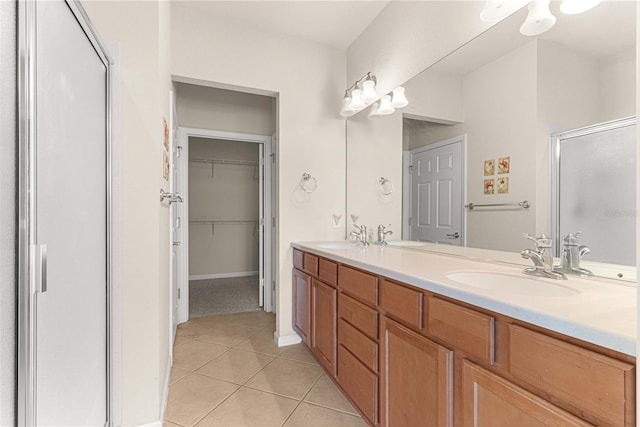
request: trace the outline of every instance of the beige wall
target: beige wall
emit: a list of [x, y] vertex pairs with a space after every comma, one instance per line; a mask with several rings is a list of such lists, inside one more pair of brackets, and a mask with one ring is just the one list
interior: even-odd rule
[[409, 103], [407, 107], [401, 110], [404, 117], [410, 117], [442, 123], [460, 122], [464, 121], [462, 76], [456, 74], [427, 69], [409, 81], [404, 85]]
[[168, 207], [159, 203], [158, 188], [169, 189], [162, 177], [163, 116], [168, 119], [168, 94], [171, 87], [168, 65], [169, 57], [170, 17], [169, 2], [126, 1], [92, 1], [83, 3], [92, 21], [107, 44], [120, 46], [120, 77], [119, 112], [121, 127], [113, 131], [120, 138], [121, 154], [119, 160], [122, 186], [113, 190], [120, 193], [121, 208], [120, 217], [121, 226], [120, 247], [121, 264], [120, 283], [121, 339], [121, 384], [119, 404], [123, 425], [136, 425], [159, 420], [169, 352]]
[[[528, 200], [535, 206], [535, 161], [536, 87], [536, 43], [530, 43], [522, 48], [515, 50], [465, 77], [464, 81], [465, 123], [467, 136], [467, 201], [475, 203], [496, 203]], [[534, 211], [530, 210], [506, 211], [487, 211], [478, 210], [467, 213], [467, 246], [512, 251], [521, 250], [523, 246], [521, 232], [535, 233]], [[511, 156], [511, 172], [509, 176], [509, 194], [483, 195], [483, 171], [484, 161], [505, 156]]]
[[378, 93], [385, 93], [402, 84], [495, 24], [481, 21], [478, 17], [484, 5], [482, 1], [391, 1], [349, 47], [347, 59], [348, 68], [347, 81], [352, 82], [369, 71], [374, 73], [378, 79]]
[[[190, 79], [241, 88], [250, 88], [255, 92], [277, 94], [278, 104], [277, 129], [277, 179], [278, 251], [276, 255], [277, 305], [277, 332], [280, 337], [293, 337], [291, 302], [292, 241], [343, 239], [344, 227], [334, 229], [331, 225], [332, 213], [344, 214], [345, 196], [345, 125], [338, 113], [345, 86], [346, 60], [344, 51], [296, 38], [264, 32], [254, 28], [200, 13], [175, 3], [172, 6], [172, 74], [178, 79]], [[297, 185], [305, 171], [317, 178], [318, 187], [311, 195], [301, 194]]]
[[[358, 223], [374, 230], [374, 239], [378, 238], [375, 233], [379, 224], [390, 225], [393, 233], [389, 240], [400, 240], [402, 221], [402, 115], [398, 113], [373, 120], [367, 119], [367, 112], [363, 112], [347, 120], [347, 158], [349, 167], [347, 169], [347, 190], [348, 198], [346, 225], [349, 233], [353, 229], [350, 214], [359, 215]], [[395, 186], [391, 196], [379, 193], [379, 180], [383, 176]]]
[[601, 111], [599, 112], [602, 121], [606, 121], [620, 118], [635, 115], [635, 105], [637, 88], [636, 71], [636, 53], [634, 49], [630, 49], [614, 56], [606, 59], [600, 62], [600, 87], [602, 92], [599, 94], [601, 99]]
[[258, 162], [259, 144], [252, 143], [196, 138], [189, 139], [189, 276], [205, 276], [252, 272], [258, 271], [258, 249], [259, 237], [255, 230], [255, 224], [229, 225], [220, 224], [213, 226], [209, 224], [197, 224], [190, 221], [227, 220], [257, 220], [259, 216], [259, 184], [256, 166], [225, 164], [213, 164], [194, 162], [193, 159], [219, 159], [242, 160]]
[[276, 123], [276, 102], [275, 97], [264, 96], [184, 83], [177, 83], [177, 109], [180, 126], [223, 131], [246, 133], [270, 136], [275, 133]]

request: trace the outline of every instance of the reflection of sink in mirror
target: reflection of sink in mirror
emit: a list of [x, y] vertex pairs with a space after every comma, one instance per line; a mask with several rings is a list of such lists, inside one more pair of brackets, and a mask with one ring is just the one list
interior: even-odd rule
[[570, 288], [527, 277], [488, 272], [454, 272], [446, 275], [447, 278], [455, 282], [468, 286], [505, 293], [531, 296], [552, 297], [569, 296], [578, 294], [579, 292]]
[[356, 246], [355, 244], [347, 243], [324, 243], [316, 245], [320, 248], [327, 249], [347, 249], [352, 248]]
[[405, 241], [402, 240], [398, 241], [387, 241], [388, 246], [407, 247], [419, 247], [426, 246], [426, 242], [414, 241]]

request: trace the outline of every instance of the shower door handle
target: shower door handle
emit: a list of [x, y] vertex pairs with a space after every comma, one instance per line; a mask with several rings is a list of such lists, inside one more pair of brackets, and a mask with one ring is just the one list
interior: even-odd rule
[[36, 289], [36, 293], [43, 293], [47, 292], [48, 256], [48, 249], [46, 244], [41, 244], [36, 246]]

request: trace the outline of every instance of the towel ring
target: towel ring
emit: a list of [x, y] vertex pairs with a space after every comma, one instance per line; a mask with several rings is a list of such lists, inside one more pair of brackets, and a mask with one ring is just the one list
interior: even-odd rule
[[300, 188], [307, 193], [311, 193], [314, 192], [317, 187], [317, 182], [316, 178], [315, 178], [308, 173], [303, 173], [303, 174], [299, 184]]
[[391, 195], [393, 192], [393, 188], [394, 190], [393, 184], [387, 178], [383, 177], [382, 176], [379, 180], [379, 182], [378, 191], [383, 195]]

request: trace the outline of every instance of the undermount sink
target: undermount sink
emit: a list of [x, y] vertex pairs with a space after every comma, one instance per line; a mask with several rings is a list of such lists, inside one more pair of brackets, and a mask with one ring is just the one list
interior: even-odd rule
[[320, 248], [327, 249], [347, 249], [352, 248], [356, 245], [353, 244], [345, 243], [324, 243], [316, 245]]
[[407, 241], [400, 240], [396, 241], [387, 241], [388, 246], [407, 247], [414, 247], [425, 246], [426, 244], [425, 242], [415, 241]]
[[554, 297], [575, 295], [580, 292], [564, 286], [551, 283], [524, 276], [487, 272], [454, 272], [446, 275], [447, 278], [453, 281], [467, 286], [506, 293], [533, 296]]

